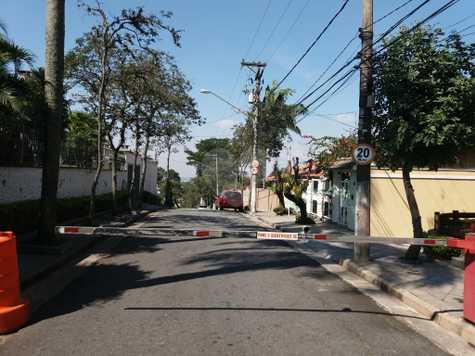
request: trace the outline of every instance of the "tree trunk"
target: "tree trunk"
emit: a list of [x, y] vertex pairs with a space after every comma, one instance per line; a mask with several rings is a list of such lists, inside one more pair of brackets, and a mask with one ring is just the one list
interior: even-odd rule
[[285, 209], [285, 203], [284, 194], [282, 190], [276, 190], [276, 194], [278, 198], [279, 204], [279, 208]]
[[98, 95], [99, 99], [98, 112], [97, 118], [98, 116], [97, 149], [97, 164], [96, 171], [93, 182], [91, 188], [91, 192], [89, 214], [89, 219], [91, 223], [95, 212], [95, 208], [96, 192], [100, 176], [102, 171], [103, 165], [103, 120], [104, 112], [105, 92], [106, 70], [106, 64], [108, 51], [107, 46], [105, 34], [103, 38], [103, 43], [104, 47], [103, 52], [101, 56], [101, 68], [102, 68], [100, 84]]
[[302, 221], [308, 220], [307, 219], [308, 217], [306, 207], [306, 202], [301, 198], [299, 198], [290, 193], [284, 193], [284, 196], [291, 201], [299, 208], [300, 212], [300, 217]]
[[129, 207], [130, 211], [131, 211], [135, 210], [136, 206], [137, 196], [137, 171], [137, 165], [139, 150], [139, 137], [138, 132], [139, 128], [137, 124], [136, 128], [137, 132], [136, 131], [135, 149], [134, 156], [134, 160], [132, 172], [132, 180], [129, 189], [129, 195], [128, 199]]
[[117, 165], [118, 155], [119, 151], [114, 149], [113, 151], [112, 164], [112, 193], [113, 209], [113, 213], [114, 215], [118, 213], [117, 192]]
[[[412, 171], [412, 167], [408, 164], [404, 164], [402, 169], [403, 177], [403, 182], [407, 200], [411, 216], [413, 229], [413, 238], [423, 238], [423, 231], [421, 222], [421, 218], [419, 208], [415, 196], [414, 189], [411, 182], [410, 173]], [[415, 260], [417, 259], [420, 253], [421, 247], [415, 245], [411, 245], [406, 252], [405, 257], [406, 259]]]
[[65, 19], [65, 0], [48, 0], [47, 5], [45, 59], [45, 95], [48, 107], [43, 165], [41, 195], [39, 229], [39, 240], [45, 242], [54, 241], [57, 210], [56, 202], [57, 196], [57, 189], [59, 177], [59, 166], [64, 99], [63, 101], [64, 53]]
[[147, 169], [148, 164], [147, 157], [147, 153], [149, 148], [150, 140], [150, 135], [148, 132], [146, 135], [145, 147], [144, 149], [143, 160], [142, 175], [141, 180], [139, 193], [140, 199], [139, 199], [141, 204], [143, 201], [143, 197], [145, 184]]
[[165, 188], [165, 207], [169, 208], [173, 207], [173, 198], [172, 194], [169, 174], [170, 168], [170, 164], [171, 146], [167, 146], [167, 165], [166, 172], [167, 172]]

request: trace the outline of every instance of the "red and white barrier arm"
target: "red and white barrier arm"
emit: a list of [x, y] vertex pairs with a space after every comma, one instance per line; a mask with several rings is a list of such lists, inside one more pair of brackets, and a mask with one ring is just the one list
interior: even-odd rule
[[391, 244], [408, 244], [426, 246], [448, 246], [448, 239], [423, 239], [388, 237], [366, 237], [350, 235], [335, 236], [320, 234], [309, 234], [285, 232], [257, 232], [257, 238], [264, 240], [313, 240], [330, 242], [351, 243], [368, 243]]

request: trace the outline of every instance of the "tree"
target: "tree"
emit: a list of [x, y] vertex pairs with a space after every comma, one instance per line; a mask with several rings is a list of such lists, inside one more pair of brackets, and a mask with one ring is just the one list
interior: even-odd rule
[[159, 145], [165, 149], [167, 157], [165, 188], [165, 200], [164, 205], [169, 208], [173, 207], [174, 203], [170, 172], [170, 159], [173, 147], [178, 144], [182, 144], [190, 139], [188, 127], [178, 118], [172, 115], [168, 115], [164, 117], [164, 125]]
[[161, 12], [160, 17], [155, 15], [147, 15], [142, 7], [134, 9], [122, 9], [119, 15], [110, 17], [105, 11], [101, 2], [96, 0], [95, 5], [91, 6], [81, 1], [80, 6], [85, 9], [88, 14], [98, 19], [98, 23], [93, 26], [89, 31], [76, 41], [76, 46], [67, 55], [68, 71], [68, 76], [71, 86], [78, 86], [82, 88], [78, 101], [83, 104], [89, 112], [95, 113], [97, 120], [97, 167], [95, 177], [91, 187], [90, 214], [91, 220], [95, 209], [95, 199], [97, 186], [104, 162], [103, 152], [104, 124], [109, 97], [109, 90], [112, 78], [112, 63], [114, 58], [113, 53], [118, 50], [133, 54], [137, 49], [150, 50], [161, 32], [165, 31], [171, 34], [174, 44], [179, 46], [180, 32], [165, 24], [162, 20], [171, 18], [171, 12]]
[[273, 192], [277, 195], [279, 203], [279, 205], [274, 211], [279, 213], [280, 212], [284, 212], [286, 208], [285, 206], [284, 191], [284, 180], [283, 173], [279, 168], [277, 162], [275, 162], [272, 174], [273, 180], [271, 183], [270, 187]]
[[56, 215], [56, 207], [57, 189], [59, 177], [59, 164], [64, 106], [64, 92], [63, 88], [64, 66], [65, 9], [65, 0], [48, 0], [47, 5], [45, 59], [45, 95], [48, 108], [48, 114], [46, 118], [46, 129], [44, 145], [44, 159], [42, 176], [39, 230], [39, 238], [44, 241], [49, 241], [53, 239], [55, 235]]
[[[217, 183], [220, 190], [232, 188], [236, 189], [237, 185], [238, 163], [233, 159], [232, 144], [230, 139], [226, 138], [211, 138], [200, 140], [195, 146], [195, 152], [186, 148], [185, 152], [187, 155], [187, 164], [195, 167], [198, 179], [193, 181], [200, 185], [200, 189], [202, 193], [202, 197], [206, 200], [208, 204], [212, 202], [216, 196], [216, 189]], [[216, 172], [216, 154], [218, 162], [218, 172]], [[202, 183], [205, 179], [209, 184]], [[218, 177], [218, 182], [216, 182], [216, 174]]]
[[232, 160], [235, 165], [235, 174], [237, 182], [239, 184], [242, 196], [246, 183], [246, 177], [245, 170], [249, 165], [252, 158], [252, 146], [247, 144], [245, 140], [246, 134], [247, 136], [246, 130], [250, 128], [245, 125], [239, 125], [234, 129], [233, 136], [231, 143], [231, 152]]
[[283, 192], [285, 197], [291, 201], [299, 208], [300, 212], [300, 216], [296, 220], [297, 223], [308, 224], [313, 224], [314, 222], [308, 217], [306, 207], [306, 201], [302, 197], [303, 193], [306, 189], [309, 181], [302, 179], [305, 178], [301, 176], [299, 171], [299, 159], [295, 158], [292, 165], [289, 161], [289, 166], [287, 171], [282, 172], [283, 188]]
[[310, 145], [309, 154], [314, 159], [316, 168], [323, 172], [328, 173], [331, 166], [339, 159], [352, 157], [352, 153], [357, 144], [357, 138], [355, 134], [350, 134], [352, 135], [336, 137], [326, 136], [318, 138], [311, 138]]
[[84, 112], [73, 112], [68, 115], [62, 155], [63, 164], [70, 164], [80, 168], [89, 168], [93, 167], [95, 152], [94, 146], [97, 141], [96, 122], [93, 116]]
[[168, 172], [166, 170], [159, 166], [157, 177], [157, 184], [159, 187], [160, 193], [165, 192], [168, 190], [171, 190], [171, 193], [173, 204], [172, 206], [180, 207], [183, 199], [183, 193], [184, 195], [183, 187], [179, 173], [171, 168]]
[[294, 92], [290, 89], [277, 89], [277, 83], [273, 82], [271, 87], [266, 87], [263, 101], [260, 107], [258, 120], [259, 146], [265, 150], [268, 157], [274, 158], [278, 157], [290, 132], [294, 132], [300, 135], [300, 130], [297, 125], [296, 120], [296, 116], [305, 112], [304, 105], [287, 104], [287, 102]]
[[[434, 169], [455, 161], [459, 153], [472, 144], [475, 133], [474, 111], [475, 105], [475, 87], [474, 70], [475, 46], [464, 44], [458, 34], [452, 34], [445, 38], [441, 30], [428, 27], [421, 27], [412, 32], [402, 29], [398, 39], [376, 60], [374, 73], [375, 101], [373, 129], [374, 140], [377, 150], [377, 165], [388, 167], [394, 170], [402, 169], [404, 187], [412, 221], [414, 238], [423, 237], [423, 231], [419, 209], [410, 175], [415, 167]], [[406, 258], [417, 258], [420, 248], [412, 245], [406, 253]]]

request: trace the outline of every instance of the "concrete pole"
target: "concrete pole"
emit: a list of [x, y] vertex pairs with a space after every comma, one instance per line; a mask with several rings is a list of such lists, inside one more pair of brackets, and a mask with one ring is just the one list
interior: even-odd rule
[[215, 155], [216, 161], [216, 195], [218, 198], [219, 194], [219, 188], [218, 167], [218, 154]]
[[[372, 77], [372, 61], [373, 29], [373, 0], [363, 0], [363, 18], [362, 27], [360, 30], [360, 36], [362, 43], [360, 70], [360, 87], [359, 110], [358, 135], [358, 144], [364, 143], [371, 144], [371, 125], [373, 98]], [[362, 236], [370, 236], [370, 165], [357, 165], [357, 191], [356, 214], [356, 224], [355, 235]], [[369, 259], [369, 244], [365, 243], [355, 243], [354, 248], [354, 261], [360, 263], [366, 263]]]

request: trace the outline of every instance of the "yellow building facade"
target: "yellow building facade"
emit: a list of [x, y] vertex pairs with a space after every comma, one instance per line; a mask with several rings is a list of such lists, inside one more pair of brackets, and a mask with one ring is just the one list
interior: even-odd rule
[[[462, 212], [475, 212], [475, 170], [442, 169], [438, 171], [416, 170], [411, 173], [411, 178], [421, 215], [423, 229], [426, 231], [434, 228], [434, 212], [449, 213], [456, 209]], [[394, 237], [412, 237], [412, 224], [403, 183], [401, 170], [394, 172], [382, 169], [371, 169], [371, 223], [370, 228], [371, 236]]]

